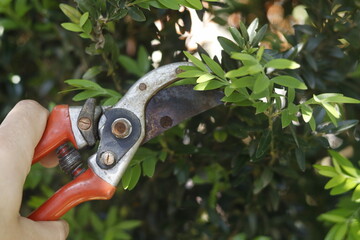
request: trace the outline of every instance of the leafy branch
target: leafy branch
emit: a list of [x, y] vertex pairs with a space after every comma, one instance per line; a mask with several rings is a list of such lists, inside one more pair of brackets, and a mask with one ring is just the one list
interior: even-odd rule
[[360, 103], [360, 101], [352, 98], [346, 97], [341, 94], [331, 93], [316, 95], [306, 101], [302, 100], [301, 103], [296, 103], [296, 91], [303, 90], [307, 90], [307, 86], [297, 74], [293, 71], [301, 67], [299, 64], [289, 59], [279, 58], [275, 57], [281, 54], [277, 53], [268, 54], [264, 48], [257, 46], [264, 37], [266, 32], [266, 25], [257, 30], [259, 20], [255, 19], [246, 30], [244, 23], [240, 23], [240, 30], [234, 28], [230, 28], [230, 32], [235, 41], [221, 37], [219, 41], [223, 48], [235, 62], [238, 67], [229, 71], [225, 71], [219, 63], [205, 54], [200, 54], [201, 60], [185, 52], [186, 57], [193, 62], [194, 66], [186, 66], [182, 67], [183, 72], [177, 75], [178, 77], [192, 80], [196, 84], [194, 89], [201, 91], [205, 90], [222, 89], [226, 95], [221, 101], [239, 106], [250, 106], [255, 108], [257, 114], [263, 113], [270, 118], [270, 128], [274, 118], [280, 116], [283, 128], [287, 127], [293, 122], [299, 122], [300, 112], [304, 122], [309, 124], [312, 130], [316, 131], [316, 124], [313, 114], [313, 110], [314, 106], [318, 105], [323, 107], [332, 123], [336, 126], [337, 122], [341, 115], [338, 104], [347, 103]]
[[338, 208], [322, 214], [317, 218], [320, 220], [333, 225], [326, 236], [325, 240], [339, 240], [346, 239], [351, 240], [359, 239], [360, 235], [360, 224], [359, 220], [360, 212], [360, 170], [353, 165], [349, 160], [338, 153], [334, 151], [328, 151], [332, 157], [333, 166], [313, 165], [320, 175], [331, 178], [325, 186], [325, 189], [331, 189], [330, 195], [340, 195], [352, 191], [352, 198], [345, 198], [338, 204]]

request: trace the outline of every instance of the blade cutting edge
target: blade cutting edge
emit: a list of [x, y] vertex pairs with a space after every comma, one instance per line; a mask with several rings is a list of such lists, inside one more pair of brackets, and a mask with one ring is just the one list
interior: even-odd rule
[[163, 132], [187, 119], [212, 108], [222, 104], [221, 99], [224, 95], [221, 91], [214, 90], [210, 91], [194, 91], [192, 85], [183, 85], [181, 86], [175, 86], [164, 89], [155, 94], [148, 103], [146, 107], [146, 131], [143, 143], [144, 143], [157, 136]]

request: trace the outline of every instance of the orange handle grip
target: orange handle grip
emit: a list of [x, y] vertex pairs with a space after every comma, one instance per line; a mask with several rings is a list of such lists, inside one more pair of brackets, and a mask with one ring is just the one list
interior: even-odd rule
[[41, 206], [27, 217], [31, 219], [37, 221], [50, 221], [57, 220], [61, 217], [72, 208], [83, 202], [93, 200], [107, 200], [111, 198], [115, 192], [116, 188], [110, 184], [106, 182], [99, 177], [90, 169], [86, 170], [86, 171], [71, 182], [64, 186], [60, 189], [50, 198]]
[[34, 157], [32, 163], [33, 164], [37, 162], [63, 144], [69, 141], [73, 143], [73, 145], [77, 148], [76, 142], [72, 130], [70, 117], [69, 113], [69, 109], [68, 105], [59, 105], [54, 108], [50, 114], [48, 119], [46, 128], [40, 141], [35, 149]]

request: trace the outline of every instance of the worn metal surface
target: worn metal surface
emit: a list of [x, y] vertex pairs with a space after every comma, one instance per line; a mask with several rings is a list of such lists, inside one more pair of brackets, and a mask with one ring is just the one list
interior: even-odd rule
[[[118, 103], [114, 105], [112, 109], [121, 109], [130, 111], [140, 120], [140, 135], [132, 146], [121, 158], [114, 166], [108, 169], [104, 169], [100, 167], [94, 156], [90, 157], [88, 161], [88, 165], [93, 171], [97, 175], [105, 181], [114, 186], [117, 185], [125, 171], [138, 148], [145, 138], [145, 108], [150, 99], [159, 91], [177, 80], [177, 70], [180, 66], [189, 65], [192, 63], [182, 62], [165, 65], [150, 72], [141, 78], [135, 83]], [[105, 136], [108, 130], [111, 134], [111, 129], [106, 129], [107, 125], [111, 126], [112, 122], [108, 122], [116, 119], [108, 119], [105, 113], [100, 119], [99, 124], [100, 145], [96, 155], [101, 155], [104, 150], [101, 146], [109, 146], [105, 143], [107, 139]], [[105, 150], [116, 152], [120, 145], [116, 146], [115, 145]], [[134, 131], [137, 127], [133, 126]]]
[[193, 90], [193, 86], [187, 85], [182, 86], [176, 86], [167, 88], [160, 91], [150, 99], [146, 108], [146, 135], [143, 141], [144, 143], [157, 136], [168, 129], [191, 117], [221, 104], [221, 98], [224, 96], [222, 92], [214, 90], [215, 91], [197, 91]]
[[81, 149], [87, 146], [88, 146], [88, 144], [87, 142], [80, 131], [78, 127], [78, 120], [82, 107], [80, 106], [74, 106], [69, 107], [69, 113], [71, 124], [71, 126], [76, 143], [78, 147], [78, 149]]
[[96, 101], [94, 98], [91, 98], [87, 99], [81, 110], [79, 114], [78, 121], [78, 127], [82, 135], [90, 147], [96, 144], [97, 138], [97, 123], [98, 119], [100, 116], [101, 112], [101, 108], [97, 108], [96, 105]]

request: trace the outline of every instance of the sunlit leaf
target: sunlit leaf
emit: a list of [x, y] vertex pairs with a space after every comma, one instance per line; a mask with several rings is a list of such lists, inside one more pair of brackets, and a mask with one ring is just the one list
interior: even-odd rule
[[210, 90], [217, 89], [225, 85], [221, 82], [216, 80], [211, 80], [197, 84], [194, 88], [194, 90], [202, 91], [206, 90]]
[[297, 79], [293, 77], [285, 75], [281, 76], [278, 76], [271, 79], [271, 81], [282, 86], [299, 89], [306, 90], [307, 88], [307, 87], [304, 83]]
[[265, 67], [269, 68], [280, 69], [296, 69], [300, 67], [301, 66], [297, 63], [293, 61], [286, 59], [274, 59], [265, 64]]

